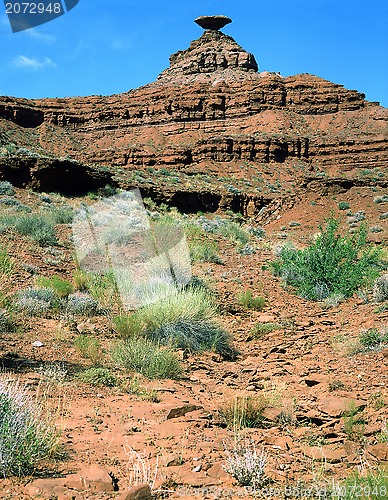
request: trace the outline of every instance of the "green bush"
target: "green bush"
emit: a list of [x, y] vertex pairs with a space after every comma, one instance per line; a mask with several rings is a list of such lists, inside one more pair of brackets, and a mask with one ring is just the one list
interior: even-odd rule
[[0, 274], [11, 274], [13, 270], [13, 263], [8, 254], [7, 250], [3, 248], [0, 245]]
[[190, 243], [190, 256], [193, 262], [206, 262], [219, 264], [223, 264], [222, 260], [218, 254], [218, 246], [215, 242], [201, 241], [194, 241]]
[[353, 295], [356, 290], [369, 284], [379, 275], [377, 267], [379, 260], [380, 251], [369, 247], [366, 240], [367, 236], [367, 229], [363, 224], [352, 236], [342, 237], [338, 233], [339, 221], [333, 218], [328, 218], [325, 230], [320, 227], [321, 233], [314, 244], [304, 250], [298, 250], [287, 245], [281, 250], [279, 258], [272, 263], [272, 267], [276, 275], [282, 277], [286, 283], [294, 287], [301, 296], [313, 300], [322, 300], [335, 293], [340, 293], [347, 298]]
[[24, 215], [18, 215], [3, 217], [1, 222], [8, 227], [11, 227], [21, 234], [29, 237], [41, 245], [50, 245], [52, 246], [57, 244], [57, 240], [53, 224], [47, 216], [31, 214]]
[[13, 326], [12, 322], [6, 310], [2, 309], [0, 309], [0, 333], [3, 333], [11, 331]]
[[131, 320], [131, 327], [136, 334], [140, 334], [158, 343], [192, 351], [214, 350], [222, 355], [230, 356], [234, 353], [229, 343], [229, 337], [218, 321], [216, 306], [212, 304], [208, 295], [200, 288], [189, 288], [163, 296], [156, 302], [145, 306], [133, 313]]
[[96, 300], [88, 294], [83, 293], [79, 292], [75, 292], [75, 293], [68, 295], [66, 304], [65, 305], [66, 312], [73, 315], [88, 316], [93, 316], [98, 314], [101, 312], [101, 308]]
[[70, 282], [59, 277], [55, 275], [49, 278], [45, 277], [40, 277], [37, 279], [37, 283], [39, 286], [52, 289], [60, 298], [65, 298], [70, 294], [74, 292], [74, 287]]
[[359, 341], [361, 345], [367, 348], [372, 348], [378, 346], [382, 344], [388, 343], [388, 332], [384, 333], [380, 332], [375, 328], [370, 328], [362, 333], [359, 337]]
[[257, 323], [254, 328], [253, 333], [253, 338], [258, 339], [265, 337], [265, 335], [274, 331], [281, 329], [282, 327], [281, 325], [274, 323]]
[[182, 372], [182, 368], [175, 352], [167, 347], [163, 347], [146, 338], [134, 336], [127, 339], [112, 350], [112, 356], [118, 365], [129, 371], [134, 371], [151, 379], [178, 379]]
[[340, 210], [346, 210], [350, 208], [350, 206], [348, 202], [344, 201], [340, 201], [338, 204], [339, 211]]
[[82, 382], [87, 383], [94, 386], [102, 386], [104, 385], [109, 387], [113, 387], [117, 385], [118, 381], [114, 374], [108, 369], [104, 368], [96, 367], [92, 367], [78, 374], [78, 379]]
[[0, 195], [4, 195], [11, 196], [15, 195], [15, 192], [11, 183], [7, 181], [0, 181]]
[[55, 456], [58, 449], [58, 433], [54, 427], [50, 425], [44, 417], [43, 412], [27, 393], [17, 382], [6, 380], [0, 380], [0, 473], [4, 476], [32, 474], [39, 463]]
[[251, 290], [245, 290], [247, 291], [243, 292], [237, 297], [239, 305], [240, 305], [246, 308], [255, 310], [259, 311], [263, 310], [266, 304], [265, 300], [264, 298], [260, 296], [254, 297], [252, 294]]

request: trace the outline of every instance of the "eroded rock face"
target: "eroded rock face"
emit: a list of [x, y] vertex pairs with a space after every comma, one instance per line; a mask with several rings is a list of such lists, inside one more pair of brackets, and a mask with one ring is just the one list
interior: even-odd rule
[[228, 24], [229, 24], [233, 21], [229, 17], [222, 15], [215, 15], [211, 16], [201, 16], [195, 19], [195, 23], [204, 29], [209, 30], [219, 30]]
[[179, 78], [183, 75], [191, 75], [203, 73], [211, 73], [220, 70], [230, 69], [245, 72], [258, 72], [258, 66], [253, 54], [249, 53], [237, 44], [233, 38], [219, 31], [210, 30], [204, 32], [199, 39], [192, 42], [187, 50], [177, 52], [170, 57], [170, 67], [158, 76], [158, 81], [171, 81], [175, 76]]
[[[357, 176], [358, 170], [379, 167], [383, 173], [388, 167], [388, 110], [365, 100], [364, 94], [309, 74], [284, 77], [277, 73], [258, 72], [254, 56], [242, 48], [229, 36], [215, 30], [208, 30], [186, 50], [171, 55], [170, 66], [153, 83], [120, 95], [34, 100], [0, 97], [0, 176], [14, 175], [18, 167], [23, 181], [53, 191], [63, 186], [84, 186], [91, 180], [98, 185], [108, 177], [110, 182], [126, 187], [139, 187], [157, 197], [162, 195], [180, 205], [189, 203], [198, 210], [208, 207], [209, 199], [218, 201], [210, 204], [215, 211], [231, 195], [240, 197], [232, 203], [238, 207], [250, 205], [247, 193], [259, 208], [266, 189], [271, 199], [284, 192], [291, 192], [307, 178], [312, 179], [314, 171], [322, 170], [333, 178]], [[157, 174], [161, 168], [183, 175], [168, 184]], [[33, 160], [28, 155], [7, 154], [12, 149], [24, 148], [40, 158]], [[237, 178], [249, 181], [245, 191], [232, 185]], [[60, 157], [75, 161], [76, 165], [54, 160]], [[98, 166], [103, 166], [111, 172], [103, 175]], [[272, 178], [275, 171], [277, 178], [277, 187]], [[62, 178], [57, 174], [62, 168], [64, 173]], [[201, 174], [207, 178], [199, 183]]]

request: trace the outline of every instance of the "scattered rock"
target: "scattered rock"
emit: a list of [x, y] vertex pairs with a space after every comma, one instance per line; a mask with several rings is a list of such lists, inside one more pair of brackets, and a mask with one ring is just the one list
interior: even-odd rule
[[152, 500], [152, 495], [150, 487], [148, 484], [141, 484], [134, 487], [130, 490], [128, 492], [124, 492], [119, 496], [118, 500]]
[[319, 404], [322, 411], [332, 417], [339, 417], [353, 405], [354, 405], [357, 410], [360, 410], [365, 407], [367, 403], [364, 401], [359, 401], [355, 399], [346, 397], [338, 397], [333, 396], [322, 399]]
[[192, 404], [188, 404], [180, 407], [172, 408], [169, 412], [166, 418], [167, 420], [184, 416], [188, 413], [197, 410], [202, 409], [203, 407]]
[[367, 451], [374, 457], [380, 461], [388, 461], [388, 444], [386, 443], [379, 443], [377, 444], [371, 445], [367, 447]]
[[107, 468], [99, 465], [95, 465], [83, 470], [79, 473], [81, 480], [84, 489], [89, 489], [95, 492], [105, 492], [116, 491], [117, 487], [117, 480], [114, 479], [113, 476]]

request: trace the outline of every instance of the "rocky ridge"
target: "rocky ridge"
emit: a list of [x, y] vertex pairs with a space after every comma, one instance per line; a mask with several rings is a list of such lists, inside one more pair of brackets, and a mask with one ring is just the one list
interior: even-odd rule
[[[372, 177], [378, 185], [384, 184], [388, 160], [388, 110], [365, 100], [364, 94], [309, 74], [284, 77], [277, 73], [259, 72], [254, 56], [243, 49], [230, 37], [217, 30], [207, 30], [186, 49], [170, 56], [170, 67], [161, 73], [156, 81], [138, 89], [119, 95], [33, 100], [0, 97], [0, 175], [6, 179], [17, 164], [31, 171], [19, 181], [19, 186], [33, 184], [35, 188], [50, 190], [50, 185], [40, 181], [36, 167], [32, 171], [28, 165], [45, 164], [47, 170], [54, 163], [56, 172], [62, 166], [52, 160], [60, 158], [74, 162], [85, 177], [86, 167], [99, 170], [95, 177], [125, 187], [140, 187], [146, 194], [170, 202], [175, 197], [194, 197], [193, 210], [208, 209], [198, 198], [217, 196], [223, 206], [240, 209], [252, 201], [256, 213], [275, 197], [297, 192], [297, 188], [314, 178], [324, 185], [329, 178], [347, 178], [354, 184], [362, 169], [379, 170]], [[39, 162], [30, 160], [33, 156], [41, 158]]]

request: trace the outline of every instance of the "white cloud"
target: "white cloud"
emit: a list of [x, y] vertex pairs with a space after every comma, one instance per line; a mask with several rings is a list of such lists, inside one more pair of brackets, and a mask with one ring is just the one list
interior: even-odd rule
[[34, 28], [33, 29], [29, 29], [25, 31], [25, 34], [30, 37], [37, 40], [50, 44], [55, 43], [56, 39], [54, 35], [47, 32], [41, 31], [39, 31]]
[[49, 67], [53, 68], [57, 65], [50, 58], [46, 57], [42, 59], [38, 59], [34, 57], [30, 58], [23, 55], [18, 55], [13, 61], [13, 65], [19, 68], [24, 68], [28, 69], [37, 70]]

